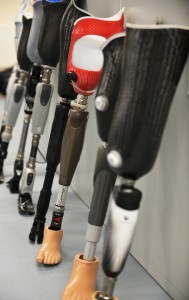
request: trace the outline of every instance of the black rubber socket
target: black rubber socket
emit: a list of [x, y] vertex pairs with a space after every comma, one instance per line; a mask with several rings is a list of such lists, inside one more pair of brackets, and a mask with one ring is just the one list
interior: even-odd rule
[[135, 210], [139, 209], [140, 203], [142, 197], [142, 193], [138, 190], [137, 189], [126, 186], [123, 186], [119, 187], [115, 187], [113, 194], [116, 204], [120, 207], [126, 210]]

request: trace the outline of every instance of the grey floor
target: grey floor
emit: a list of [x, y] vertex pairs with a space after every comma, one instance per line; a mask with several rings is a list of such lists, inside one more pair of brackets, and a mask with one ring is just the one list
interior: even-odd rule
[[[0, 187], [0, 300], [60, 300], [62, 292], [71, 272], [73, 257], [78, 253], [83, 252], [85, 241], [85, 233], [88, 213], [88, 209], [86, 206], [70, 188], [69, 192], [65, 215], [63, 223], [64, 234], [62, 244], [62, 262], [57, 266], [50, 267], [36, 264], [35, 258], [40, 245], [29, 243], [28, 236], [34, 217], [26, 217], [19, 215], [17, 208], [17, 195], [11, 194], [4, 183]], [[121, 300], [143, 300], [166, 300], [171, 299], [151, 277], [145, 271], [135, 260], [133, 257], [129, 256], [124, 270], [119, 278], [116, 286], [115, 295]], [[6, 181], [11, 178], [13, 169], [12, 165], [14, 161], [20, 134], [20, 125], [19, 121], [13, 133], [13, 137], [9, 149], [9, 155], [5, 162], [4, 173], [5, 171]], [[45, 165], [37, 164], [37, 174], [34, 186], [33, 199], [35, 206], [43, 183], [45, 169]], [[47, 225], [50, 222], [54, 203], [57, 195], [58, 185], [58, 177], [57, 174], [54, 181], [52, 198], [49, 210], [47, 216]], [[97, 283], [98, 289], [101, 288], [103, 275], [101, 267], [98, 272]], [[101, 260], [102, 247], [102, 239], [98, 246], [97, 255]], [[2, 116], [3, 108], [3, 101], [0, 99], [0, 113]]]

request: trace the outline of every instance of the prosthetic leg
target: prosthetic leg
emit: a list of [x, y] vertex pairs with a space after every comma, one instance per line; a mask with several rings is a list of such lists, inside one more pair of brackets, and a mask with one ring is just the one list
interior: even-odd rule
[[[20, 149], [15, 163], [19, 176], [14, 177], [11, 181], [11, 187], [17, 188], [22, 175], [22, 179], [18, 201], [18, 208], [20, 213], [23, 214], [34, 215], [34, 209], [31, 196], [32, 191], [35, 177], [35, 166], [38, 147], [40, 138], [44, 131], [50, 105], [50, 103], [53, 91], [53, 87], [50, 83], [50, 79], [53, 67], [46, 65], [46, 61], [39, 55], [38, 48], [39, 39], [40, 39], [41, 30], [45, 30], [42, 25], [43, 17], [43, 10], [41, 5], [41, 1], [35, 1], [33, 5], [34, 15], [34, 19], [32, 23], [31, 31], [27, 47], [27, 53], [34, 65], [33, 70], [33, 76], [31, 76], [31, 80], [32, 80], [28, 95], [28, 101], [30, 105], [30, 115], [33, 107], [32, 124], [32, 142], [29, 160], [26, 165], [26, 168], [22, 174], [23, 163], [23, 152], [24, 148], [22, 146], [22, 155], [20, 155]], [[23, 135], [21, 138], [21, 142], [23, 137], [26, 138], [25, 127], [23, 127]]]
[[[0, 133], [0, 144], [1, 142], [1, 135], [5, 128], [5, 124], [6, 116], [10, 102], [11, 96], [11, 92], [13, 88], [14, 83], [15, 83], [17, 78], [16, 74], [18, 69], [18, 66], [15, 65], [12, 70], [11, 76], [10, 76], [6, 90], [6, 97], [5, 101], [4, 114], [2, 120], [1, 128]], [[16, 53], [18, 52], [18, 48], [21, 34], [22, 30], [22, 18], [24, 14], [26, 8], [28, 4], [28, 0], [23, 0], [21, 4], [15, 20], [15, 37], [14, 39], [15, 43]], [[1, 184], [1, 179], [0, 182]]]
[[[22, 175], [23, 167], [23, 157], [25, 145], [22, 141], [26, 139], [26, 125], [28, 129], [29, 119], [29, 114], [32, 115], [32, 110], [34, 103], [35, 94], [37, 85], [41, 80], [40, 76], [43, 69], [42, 65], [43, 63], [54, 68], [55, 68], [58, 62], [59, 58], [59, 32], [60, 22], [63, 14], [68, 4], [61, 2], [53, 3], [45, 1], [38, 3], [34, 3], [34, 15], [35, 21], [33, 22], [32, 31], [28, 44], [28, 54], [31, 60], [35, 63], [33, 67], [33, 72], [31, 75], [31, 84], [29, 90], [28, 97], [26, 101], [27, 106], [25, 112], [28, 115], [24, 117], [23, 133], [22, 133], [20, 145], [17, 156], [14, 166], [14, 174], [13, 178], [9, 181], [9, 185], [11, 192], [19, 193], [19, 183]], [[35, 110], [36, 117], [34, 116], [35, 120], [33, 121], [38, 123], [41, 116], [41, 111], [44, 105], [42, 107]], [[45, 113], [48, 114], [48, 109]], [[46, 87], [46, 93], [48, 92]], [[37, 101], [40, 102], [39, 98]], [[56, 45], [56, 48], [53, 46]]]
[[[75, 256], [72, 272], [68, 283], [63, 292], [62, 299], [66, 300], [71, 298], [76, 299], [79, 297], [83, 299], [91, 299], [91, 296], [95, 289], [96, 285], [96, 273], [95, 262], [97, 259], [95, 255], [96, 247], [101, 235], [102, 226], [103, 226], [111, 192], [114, 186], [116, 175], [111, 169], [107, 161], [107, 145], [110, 127], [118, 95], [120, 83], [121, 62], [122, 58], [123, 48], [125, 33], [117, 34], [108, 39], [105, 45], [103, 45], [103, 51], [104, 61], [102, 74], [96, 95], [95, 103], [98, 131], [99, 136], [105, 144], [98, 149], [95, 169], [94, 174], [94, 189], [88, 219], [88, 223], [86, 237], [86, 243], [84, 253]], [[129, 10], [126, 15], [132, 20], [141, 19], [141, 16], [145, 13], [140, 10], [131, 11]], [[148, 22], [155, 23], [158, 18], [152, 19], [152, 16]], [[83, 279], [87, 277], [87, 285]]]
[[[79, 297], [82, 299], [91, 299], [91, 295], [95, 291], [96, 285], [96, 275], [98, 268], [98, 259], [95, 255], [97, 244], [100, 238], [102, 228], [105, 218], [110, 196], [116, 180], [116, 175], [110, 168], [107, 162], [107, 143], [110, 125], [119, 89], [120, 69], [122, 54], [123, 44], [125, 33], [115, 35], [109, 39], [103, 49], [104, 60], [103, 71], [96, 95], [95, 103], [97, 116], [97, 120], [99, 136], [105, 144], [98, 148], [95, 170], [94, 173], [94, 189], [88, 219], [88, 223], [86, 237], [86, 244], [84, 254], [79, 254], [75, 256], [72, 272], [68, 283], [63, 292], [62, 299], [76, 299]], [[87, 282], [86, 284], [85, 278], [87, 278]]]
[[[31, 231], [28, 238], [32, 241], [35, 241], [36, 234], [38, 237], [36, 242], [41, 243], [43, 239], [44, 226], [46, 213], [48, 209], [49, 204], [51, 195], [51, 190], [53, 182], [55, 172], [60, 160], [60, 156], [61, 144], [63, 135], [67, 120], [68, 114], [70, 107], [69, 100], [64, 98], [57, 104], [56, 108], [53, 122], [49, 141], [46, 159], [47, 159], [47, 165], [45, 177], [43, 187], [40, 194], [37, 207], [37, 211]], [[54, 51], [54, 44], [59, 45], [60, 41], [59, 39], [60, 33], [60, 24], [64, 13], [68, 5], [68, 2], [62, 2], [50, 3], [43, 5], [44, 14], [43, 17], [43, 28], [46, 29], [41, 31], [42, 33], [39, 42], [39, 46], [38, 48], [41, 56], [47, 61], [49, 65], [56, 66], [59, 61], [59, 57], [60, 55], [59, 51], [60, 47], [56, 47], [56, 51]], [[52, 29], [54, 33], [49, 36], [49, 32], [52, 32]], [[51, 23], [53, 24], [53, 28], [52, 27]], [[48, 51], [45, 50], [48, 48]]]
[[26, 94], [25, 101], [26, 102], [24, 110], [24, 115], [23, 126], [21, 135], [20, 142], [17, 154], [16, 159], [14, 163], [14, 176], [7, 182], [7, 186], [9, 187], [11, 193], [18, 193], [19, 191], [19, 183], [22, 175], [23, 169], [24, 159], [25, 147], [32, 114], [33, 107], [36, 88], [37, 84], [41, 81], [40, 80], [42, 69], [39, 65], [33, 65], [29, 78], [28, 91]]
[[[83, 17], [88, 15], [84, 11], [80, 10], [78, 6], [74, 6], [71, 0], [60, 26], [60, 46], [61, 52], [60, 52], [59, 75], [59, 81], [58, 83], [59, 87], [58, 92], [61, 99], [60, 103], [57, 104], [51, 131], [48, 147], [46, 159], [47, 159], [47, 165], [45, 177], [43, 185], [38, 201], [36, 214], [29, 236], [30, 241], [34, 242], [37, 235], [37, 242], [42, 244], [44, 233], [44, 226], [49, 205], [51, 196], [51, 190], [56, 169], [60, 161], [61, 146], [70, 108], [70, 101], [76, 98], [76, 94], [67, 77], [67, 71], [66, 69], [70, 42], [71, 40], [71, 33], [75, 22], [78, 18]], [[59, 29], [57, 28], [54, 33], [58, 34], [56, 39], [58, 44], [59, 38]], [[43, 44], [42, 42], [40, 48], [47, 56], [46, 48], [42, 48]], [[54, 41], [51, 42], [50, 49], [54, 47]], [[81, 7], [82, 1], [75, 2]], [[60, 4], [65, 6], [66, 8], [66, 3], [65, 3]], [[69, 26], [66, 25], [69, 23]], [[59, 58], [59, 55], [56, 56]]]
[[[59, 60], [59, 30], [62, 17], [68, 5], [67, 1], [56, 1], [52, 3], [51, 1], [43, 1], [42, 3], [34, 5], [35, 21], [33, 28], [33, 34], [32, 34], [28, 44], [28, 53], [32, 60], [36, 63], [37, 60], [40, 65], [42, 57], [43, 62], [51, 68], [55, 68]], [[30, 116], [32, 113], [31, 109], [33, 108], [36, 86], [39, 82], [40, 78], [36, 68], [43, 70], [41, 66], [35, 65], [33, 68], [34, 73], [31, 78], [31, 86], [29, 96], [28, 96], [30, 104], [29, 109], [27, 107], [25, 111], [27, 115], [25, 115], [22, 135], [18, 152], [14, 167], [14, 177], [9, 181], [9, 185], [11, 192], [18, 193], [19, 189], [19, 183], [22, 175], [23, 167], [23, 161], [25, 142], [27, 135], [26, 131], [29, 125]], [[50, 197], [49, 192], [51, 189], [56, 165], [57, 151], [54, 149], [55, 158], [50, 152], [53, 148], [58, 146], [59, 137], [55, 131], [51, 134], [52, 142], [47, 158], [51, 160], [52, 166], [47, 168], [52, 173], [50, 175], [48, 171], [45, 181], [45, 186], [47, 186], [48, 191], [40, 196], [41, 197], [46, 199]], [[33, 118], [33, 125], [36, 121], [36, 126], [38, 129], [42, 110], [44, 114], [44, 110], [43, 105], [35, 109], [35, 114]], [[52, 126], [57, 129], [59, 121], [61, 127], [61, 121], [56, 120], [56, 125]], [[28, 194], [27, 196], [30, 202], [30, 206], [32, 205], [30, 196]], [[59, 103], [57, 110], [66, 111], [66, 109], [61, 110]], [[43, 10], [43, 16], [41, 19], [41, 11], [38, 10]], [[57, 112], [56, 117], [60, 116], [60, 112]], [[35, 56], [32, 52], [35, 47], [35, 52]], [[45, 113], [48, 114], [48, 108]], [[42, 127], [46, 127], [44, 123]], [[56, 140], [52, 139], [56, 136]], [[31, 168], [35, 168], [34, 164]], [[48, 92], [46, 87], [46, 93]], [[66, 104], [62, 106], [68, 106]], [[53, 46], [56, 45], [56, 48]]]
[[[83, 145], [86, 126], [88, 117], [87, 106], [87, 97], [93, 93], [98, 84], [102, 70], [103, 58], [102, 54], [99, 48], [102, 43], [113, 34], [119, 32], [123, 32], [123, 9], [116, 15], [109, 19], [99, 19], [92, 17], [86, 17], [79, 19], [75, 24], [72, 34], [67, 66], [67, 72], [74, 89], [78, 94], [76, 100], [71, 101], [71, 105], [72, 109], [70, 110], [62, 144], [59, 181], [60, 185], [57, 200], [54, 209], [51, 224], [49, 228], [46, 227], [44, 240], [42, 246], [39, 251], [37, 257], [38, 262], [46, 264], [55, 264], [60, 262], [61, 258], [61, 242], [62, 234], [61, 225], [64, 213], [68, 190], [80, 157]], [[91, 54], [94, 53], [94, 60], [91, 62]], [[54, 231], [54, 242], [52, 239], [53, 233]], [[53, 251], [55, 247], [57, 251]]]
[[40, 56], [38, 52], [38, 44], [41, 27], [42, 21], [43, 11], [41, 5], [41, 1], [38, 1], [33, 4], [33, 19], [30, 33], [27, 45], [27, 54], [29, 58], [33, 64], [27, 88], [26, 98], [25, 96], [26, 103], [24, 111], [24, 116], [23, 127], [21, 136], [20, 143], [15, 162], [14, 163], [14, 176], [7, 184], [10, 189], [10, 192], [15, 193], [19, 193], [19, 185], [23, 170], [25, 146], [29, 127], [31, 118], [33, 111], [34, 100], [36, 95], [36, 89], [38, 84], [40, 83], [43, 69], [43, 61]]
[[[35, 162], [37, 149], [40, 137], [43, 133], [49, 109], [50, 101], [52, 94], [52, 85], [50, 85], [50, 73], [56, 66], [59, 60], [59, 30], [62, 17], [68, 5], [68, 2], [62, 2], [58, 1], [54, 3], [50, 1], [43, 1], [42, 4], [41, 10], [43, 10], [43, 15], [38, 44], [37, 49], [41, 58], [42, 58], [44, 70], [43, 69], [42, 84], [37, 85], [37, 90], [34, 105], [33, 120], [32, 124], [33, 142], [31, 153], [22, 182], [22, 186], [19, 198], [19, 211], [22, 213], [27, 213], [31, 214], [31, 207], [33, 215], [34, 213], [33, 205], [31, 196], [35, 177]], [[55, 151], [54, 156], [49, 152], [56, 148], [56, 145], [51, 145], [47, 156], [50, 160], [50, 168], [48, 165], [48, 171], [45, 183], [48, 187], [47, 193], [42, 193], [43, 201], [50, 196], [48, 192], [52, 185], [55, 169], [57, 157], [57, 153]], [[61, 133], [61, 129], [55, 133], [53, 131], [52, 143], [57, 142], [57, 133]], [[56, 115], [60, 118], [52, 128], [57, 128], [59, 120], [61, 127], [60, 115], [59, 110], [60, 106], [58, 104], [58, 111]], [[64, 105], [64, 111], [66, 111], [67, 103]], [[54, 133], [55, 135], [56, 139], [54, 141]], [[32, 179], [28, 181], [29, 176]], [[56, 43], [57, 47], [53, 48]]]
[[31, 62], [27, 56], [26, 49], [28, 39], [30, 31], [32, 19], [24, 16], [23, 19], [23, 27], [19, 45], [18, 49], [17, 58], [19, 66], [19, 70], [17, 72], [17, 79], [13, 86], [10, 97], [8, 108], [6, 115], [5, 126], [4, 130], [1, 135], [0, 154], [0, 174], [1, 182], [4, 182], [3, 167], [4, 161], [7, 156], [8, 146], [10, 141], [12, 137], [12, 131], [17, 119], [26, 91], [26, 87], [28, 79], [31, 66]]
[[119, 185], [114, 188], [113, 196], [105, 235], [104, 246], [103, 260], [102, 264], [105, 275], [103, 291], [94, 293], [91, 299], [106, 300], [119, 299], [114, 296], [114, 287], [118, 276], [124, 267], [132, 241], [137, 221], [140, 202], [142, 196], [141, 192], [134, 187], [135, 180], [149, 172], [152, 168], [156, 158], [172, 100], [188, 55], [189, 49], [189, 28], [169, 26], [170, 25], [146, 26], [127, 24], [127, 38], [124, 56], [124, 63], [123, 70], [121, 74], [121, 85], [108, 140], [108, 153], [107, 157], [109, 164], [114, 172], [119, 175]]

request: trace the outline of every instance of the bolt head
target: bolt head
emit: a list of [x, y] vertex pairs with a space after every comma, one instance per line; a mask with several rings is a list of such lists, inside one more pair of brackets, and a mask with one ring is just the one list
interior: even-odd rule
[[108, 163], [109, 163], [111, 167], [116, 168], [120, 168], [122, 166], [123, 162], [122, 158], [119, 152], [115, 150], [111, 150], [108, 154], [107, 157]]
[[102, 111], [106, 111], [109, 105], [109, 103], [107, 97], [101, 95], [101, 96], [96, 97], [95, 102], [95, 106], [97, 110]]

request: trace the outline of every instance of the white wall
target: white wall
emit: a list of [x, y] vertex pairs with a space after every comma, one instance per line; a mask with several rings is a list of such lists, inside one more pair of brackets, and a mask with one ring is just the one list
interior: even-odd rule
[[14, 24], [16, 15], [19, 5], [22, 2], [18, 0], [1, 0], [0, 3], [0, 39], [1, 43], [0, 54], [0, 69], [2, 69], [13, 65], [16, 61], [16, 55], [14, 41], [15, 32], [14, 28]]
[[[140, 180], [137, 185], [143, 193], [143, 198], [136, 233], [131, 252], [134, 256], [144, 267], [175, 300], [189, 300], [189, 236], [188, 232], [189, 224], [189, 219], [188, 215], [189, 209], [189, 135], [189, 98], [187, 95], [188, 71], [186, 67], [181, 80], [171, 109], [158, 158], [152, 172]], [[90, 116], [88, 124], [85, 143], [81, 159], [72, 183], [72, 187], [81, 198], [89, 205], [92, 195], [92, 187], [93, 173], [96, 156], [96, 150], [100, 142], [96, 132], [96, 123], [94, 109], [94, 100], [91, 96], [89, 99], [89, 108]], [[127, 8], [135, 6], [154, 11], [157, 16], [163, 18], [166, 23], [189, 25], [189, 16], [188, 1], [180, 0], [128, 0], [121, 3]], [[97, 16], [106, 17], [115, 13], [119, 8], [119, 1], [115, 0], [87, 0], [87, 4], [88, 10]]]

